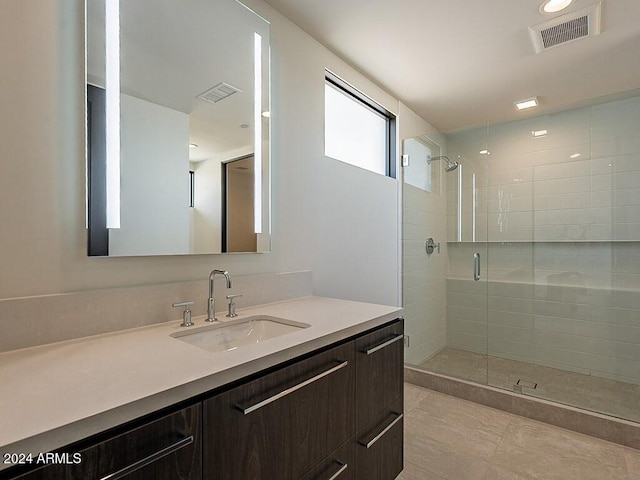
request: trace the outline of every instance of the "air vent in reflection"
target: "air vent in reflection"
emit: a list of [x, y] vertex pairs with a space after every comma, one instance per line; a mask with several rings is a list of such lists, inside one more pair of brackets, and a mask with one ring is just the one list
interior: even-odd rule
[[242, 92], [243, 91], [233, 86], [223, 82], [215, 86], [196, 96], [201, 99], [212, 103], [216, 103], [236, 93]]

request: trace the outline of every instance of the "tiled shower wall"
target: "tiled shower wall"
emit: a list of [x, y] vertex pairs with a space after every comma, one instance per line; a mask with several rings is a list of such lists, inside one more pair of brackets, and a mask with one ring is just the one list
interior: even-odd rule
[[[405, 322], [405, 334], [409, 336], [409, 346], [405, 353], [405, 362], [412, 364], [419, 364], [439, 351], [446, 346], [446, 275], [447, 271], [446, 216], [446, 198], [443, 191], [445, 184], [439, 161], [427, 166], [425, 156], [414, 155], [420, 150], [420, 145], [413, 145], [416, 149], [412, 150], [404, 143], [403, 152], [411, 151], [413, 155], [410, 168], [421, 168], [423, 174], [428, 167], [430, 169], [429, 182], [425, 183], [431, 191], [407, 183], [407, 169], [404, 170], [403, 193], [403, 238], [402, 242], [403, 254], [403, 302]], [[440, 249], [429, 255], [425, 252], [425, 240], [430, 237], [440, 244]], [[426, 175], [413, 175], [416, 184], [426, 179]], [[439, 150], [432, 144], [434, 155], [439, 155]], [[419, 142], [415, 138], [408, 142]]]
[[[447, 177], [448, 241], [468, 241], [486, 239], [490, 241], [580, 242], [589, 241], [640, 241], [640, 112], [640, 96], [628, 99], [455, 134], [449, 137], [449, 150], [453, 156], [459, 155], [463, 168], [457, 171], [463, 178], [462, 198], [459, 197], [458, 175]], [[462, 203], [462, 224], [459, 228], [458, 203]]]
[[[419, 364], [446, 346], [446, 258], [444, 200], [433, 196], [426, 203], [423, 198], [430, 194], [410, 185], [405, 185], [403, 199], [404, 208], [403, 231], [403, 303], [405, 319], [405, 334], [409, 336], [410, 342], [405, 358], [406, 363]], [[436, 251], [431, 255], [425, 254], [425, 240], [429, 236], [441, 242], [440, 254]]]
[[[449, 263], [447, 290], [447, 342], [449, 346], [640, 384], [640, 96], [550, 115], [451, 135], [447, 140], [451, 155], [460, 155], [462, 178], [448, 178], [447, 212]], [[473, 252], [480, 252], [483, 260], [482, 281], [474, 282], [471, 277]], [[462, 180], [462, 196], [459, 195], [458, 180]]]
[[[610, 249], [604, 252], [604, 244], [564, 244], [559, 247], [548, 244], [521, 243], [517, 244], [490, 244], [486, 255], [488, 267], [482, 281], [476, 282], [462, 276], [449, 276], [447, 283], [447, 344], [453, 347], [531, 363], [640, 384], [640, 292], [636, 289], [615, 289], [598, 286], [600, 274], [596, 267], [603, 262], [589, 263], [601, 248], [600, 260], [619, 257], [629, 258], [631, 262], [640, 260], [640, 247], [636, 244], [609, 245]], [[469, 267], [473, 253], [478, 250], [473, 243], [449, 244], [450, 271], [459, 273]], [[545, 260], [546, 249], [555, 249], [556, 268], [548, 264], [548, 276], [556, 279], [556, 283], [524, 282], [516, 278], [534, 274], [532, 270]], [[562, 265], [562, 259], [573, 262], [571, 269], [582, 273], [568, 273]], [[515, 279], [510, 279], [504, 273], [509, 269], [513, 270]], [[627, 273], [611, 272], [613, 277]], [[614, 259], [609, 268], [616, 268]]]

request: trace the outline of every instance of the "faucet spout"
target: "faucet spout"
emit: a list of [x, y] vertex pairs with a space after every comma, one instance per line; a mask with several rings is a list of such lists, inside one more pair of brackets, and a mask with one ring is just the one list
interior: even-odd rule
[[214, 286], [214, 280], [216, 275], [223, 275], [226, 280], [226, 288], [230, 289], [232, 284], [230, 274], [225, 270], [213, 269], [209, 276], [209, 295], [207, 305], [207, 315], [206, 322], [213, 322], [218, 320], [215, 317], [215, 309]]

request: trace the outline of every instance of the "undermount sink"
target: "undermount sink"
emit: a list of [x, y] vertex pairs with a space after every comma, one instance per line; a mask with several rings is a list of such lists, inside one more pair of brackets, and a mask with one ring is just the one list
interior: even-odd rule
[[245, 318], [222, 322], [195, 328], [171, 334], [172, 337], [211, 352], [221, 352], [234, 350], [238, 348], [255, 344], [309, 327], [311, 325], [269, 316], [252, 316]]

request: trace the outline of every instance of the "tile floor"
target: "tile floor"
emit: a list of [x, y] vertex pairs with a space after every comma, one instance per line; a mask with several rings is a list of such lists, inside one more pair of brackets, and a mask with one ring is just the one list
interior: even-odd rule
[[426, 370], [510, 390], [519, 379], [528, 380], [538, 385], [535, 389], [524, 388], [522, 393], [536, 397], [633, 421], [640, 422], [640, 385], [636, 385], [568, 371], [552, 368], [447, 347], [419, 366]]
[[640, 480], [640, 451], [528, 419], [405, 383], [404, 456], [404, 469], [397, 480]]

